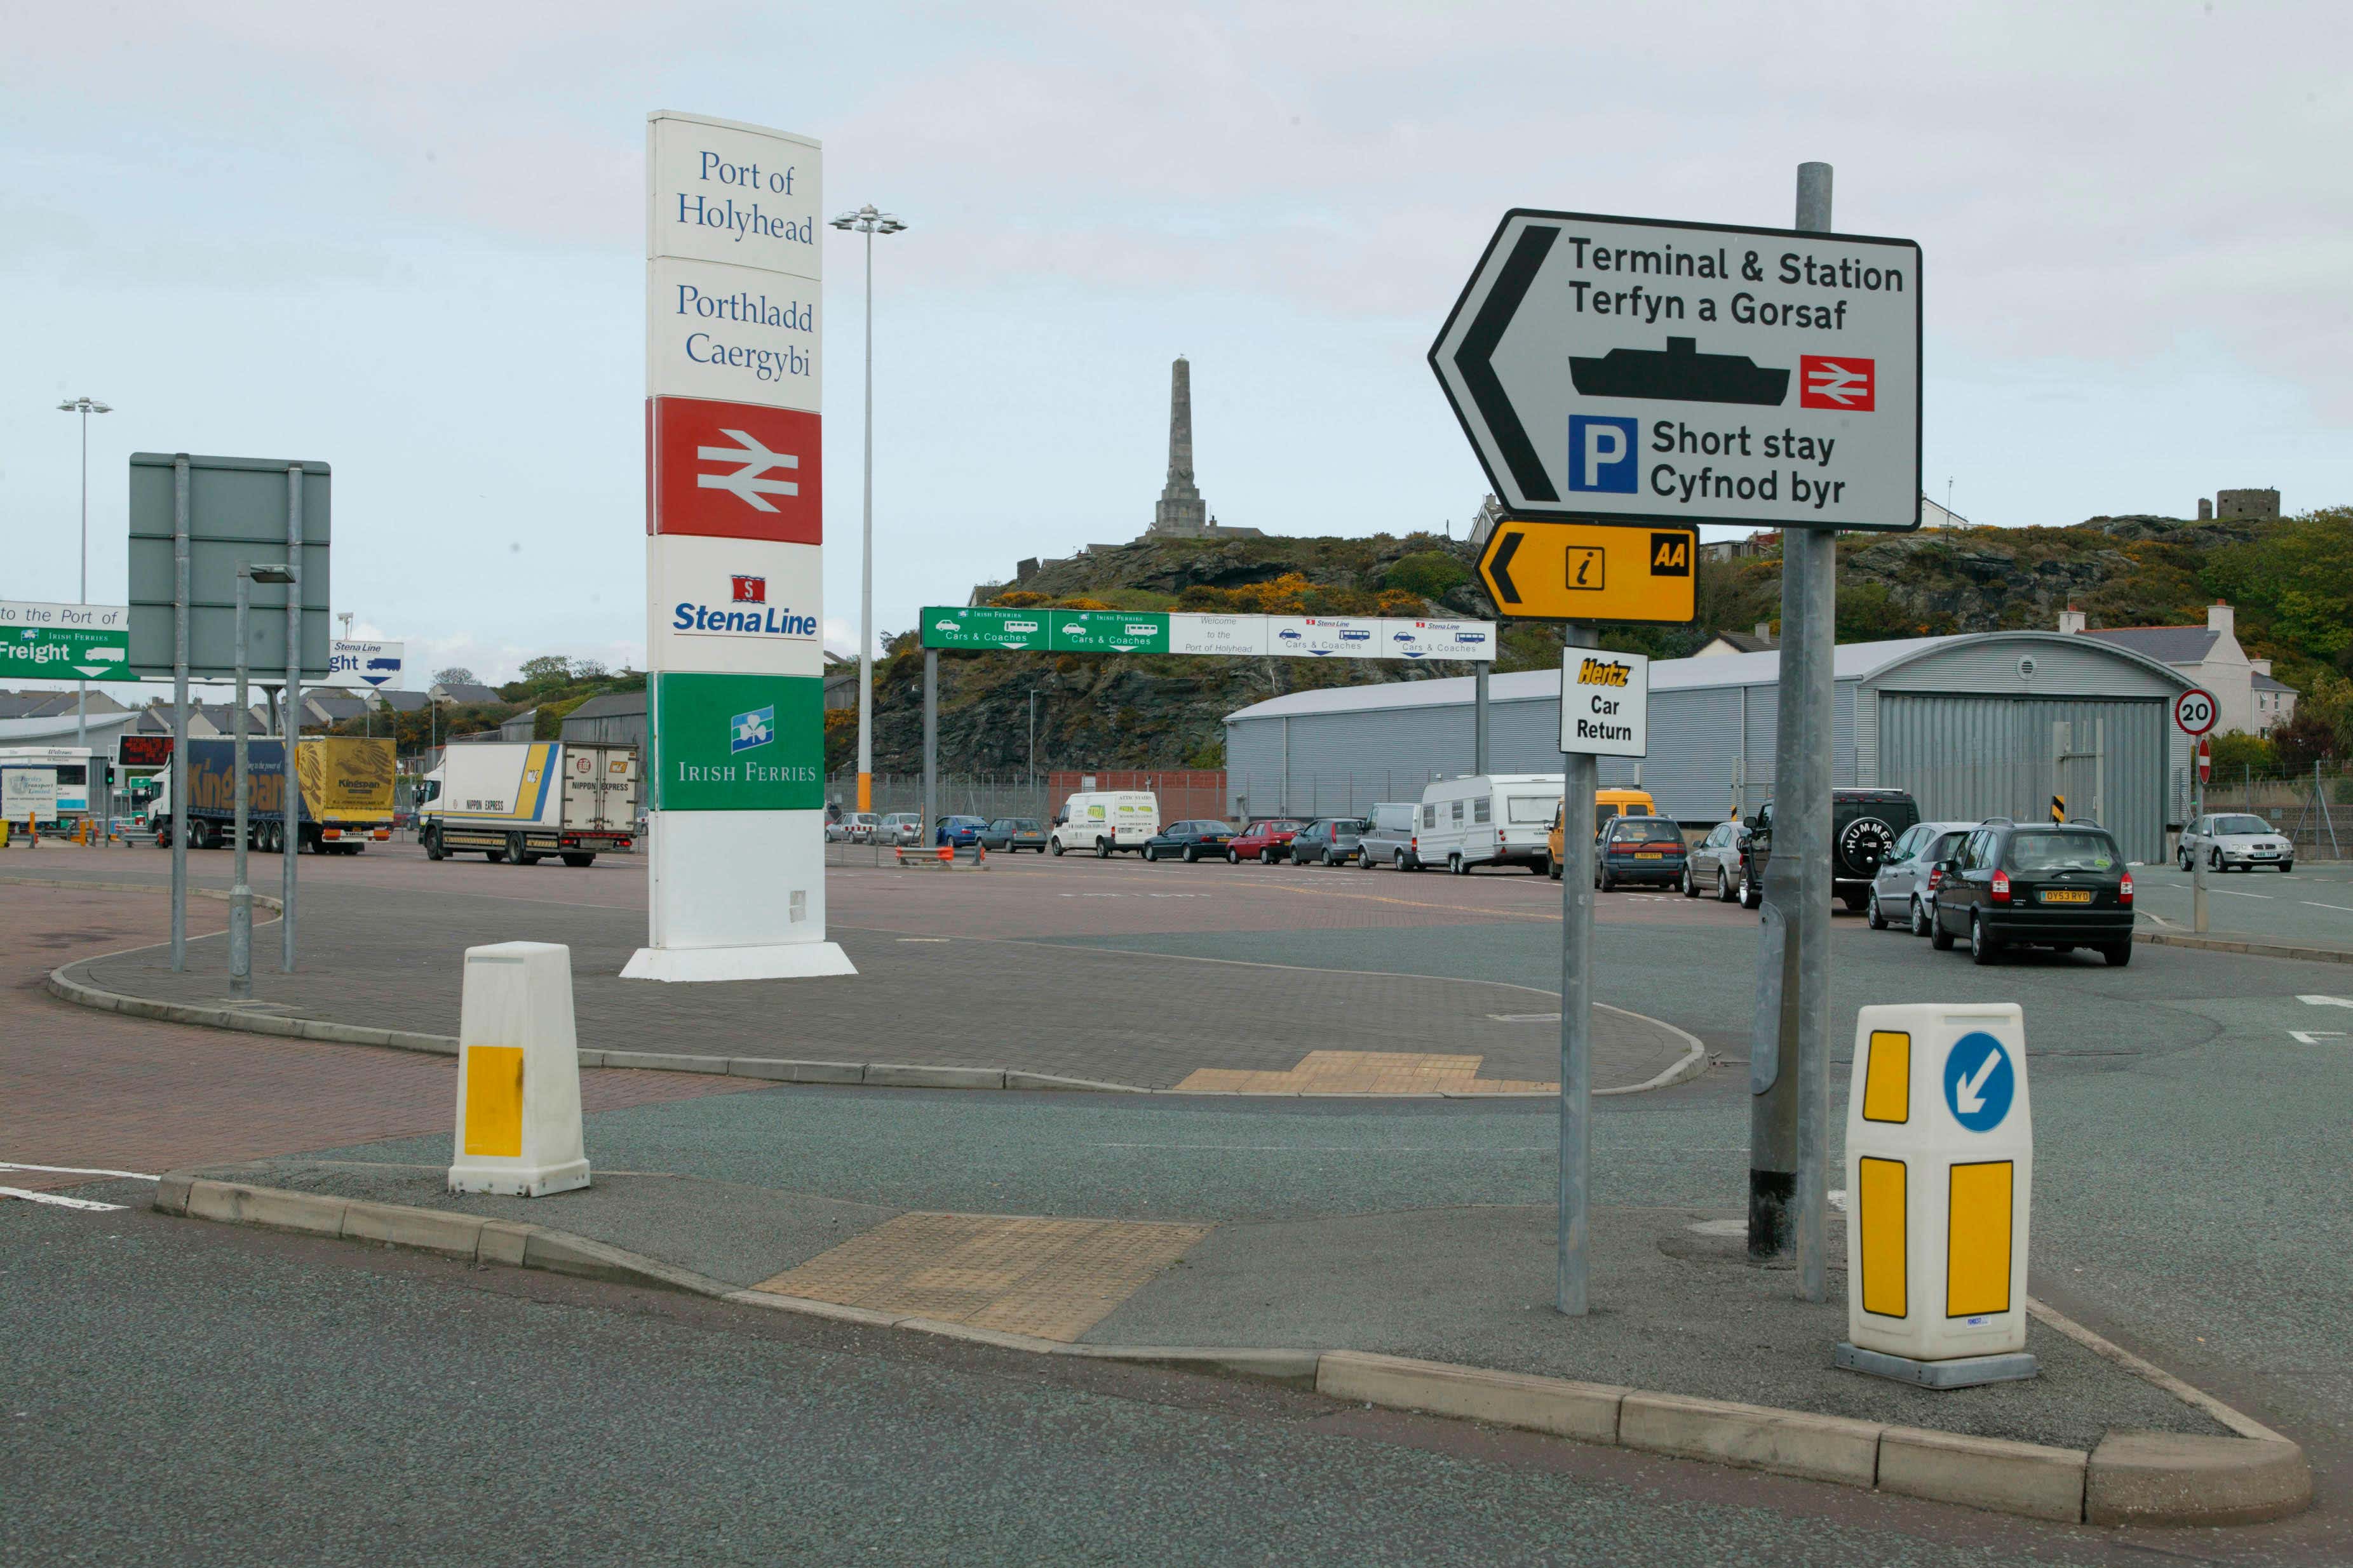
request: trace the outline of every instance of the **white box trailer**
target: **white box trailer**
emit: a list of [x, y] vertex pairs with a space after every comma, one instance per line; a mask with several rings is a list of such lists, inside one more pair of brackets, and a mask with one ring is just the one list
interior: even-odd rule
[[529, 866], [552, 854], [575, 868], [590, 865], [598, 853], [629, 853], [635, 847], [639, 795], [638, 757], [634, 746], [555, 742], [485, 742], [446, 747], [441, 766], [426, 776], [418, 807], [419, 836], [430, 860], [458, 853], [480, 852], [492, 861]]

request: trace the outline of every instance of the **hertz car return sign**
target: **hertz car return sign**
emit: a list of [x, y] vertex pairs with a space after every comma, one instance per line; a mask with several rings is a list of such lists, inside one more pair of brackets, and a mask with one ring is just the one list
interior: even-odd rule
[[1514, 209], [1504, 217], [1429, 357], [1508, 515], [1859, 530], [1913, 530], [1919, 518], [1921, 252], [1914, 241]]

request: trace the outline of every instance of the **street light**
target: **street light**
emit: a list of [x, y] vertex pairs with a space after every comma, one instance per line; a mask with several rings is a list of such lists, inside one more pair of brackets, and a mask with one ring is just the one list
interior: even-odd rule
[[[61, 402], [57, 407], [60, 411], [78, 413], [80, 416], [81, 442], [81, 533], [79, 600], [85, 606], [88, 602], [87, 577], [88, 502], [88, 417], [92, 414], [111, 413], [111, 406], [85, 395]], [[77, 680], [77, 747], [87, 747], [86, 706], [86, 680]]]
[[888, 235], [902, 231], [907, 226], [892, 215], [882, 214], [871, 204], [830, 220], [835, 228], [865, 234], [865, 389], [863, 507], [858, 745], [858, 811], [871, 811], [871, 674], [873, 638], [872, 617], [872, 465], [873, 450], [872, 303], [872, 237], [878, 233]]

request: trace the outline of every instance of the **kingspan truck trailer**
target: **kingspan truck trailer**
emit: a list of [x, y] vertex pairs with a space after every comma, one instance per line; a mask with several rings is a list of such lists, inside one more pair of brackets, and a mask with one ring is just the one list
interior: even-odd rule
[[[394, 810], [395, 751], [392, 740], [353, 737], [312, 737], [297, 742], [296, 764], [301, 801], [300, 847], [317, 853], [358, 854], [367, 844], [389, 839]], [[233, 738], [189, 740], [185, 762], [190, 801], [184, 814], [172, 797], [169, 769], [161, 774], [163, 786], [147, 811], [158, 847], [169, 847], [177, 822], [185, 816], [191, 848], [218, 848], [233, 843], [236, 799]], [[251, 847], [266, 852], [282, 851], [286, 840], [283, 740], [260, 736], [248, 740], [248, 837]]]
[[638, 802], [638, 766], [635, 747], [564, 742], [485, 742], [451, 744], [444, 751], [442, 765], [426, 776], [418, 807], [420, 836], [428, 858], [438, 861], [454, 853], [480, 852], [493, 862], [529, 866], [552, 854], [575, 868], [591, 865], [597, 853], [628, 853], [634, 848]]

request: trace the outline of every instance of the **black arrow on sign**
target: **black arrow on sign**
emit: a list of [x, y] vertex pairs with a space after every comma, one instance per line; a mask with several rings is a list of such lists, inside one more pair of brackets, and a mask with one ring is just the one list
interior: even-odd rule
[[1493, 356], [1561, 230], [1555, 226], [1531, 225], [1521, 233], [1455, 355], [1456, 366], [1514, 478], [1528, 500], [1556, 501], [1559, 498], [1492, 363]]
[[1504, 604], [1516, 605], [1522, 602], [1522, 598], [1509, 574], [1509, 565], [1524, 536], [1520, 531], [1509, 530], [1504, 531], [1488, 565], [1488, 571], [1499, 596]]

